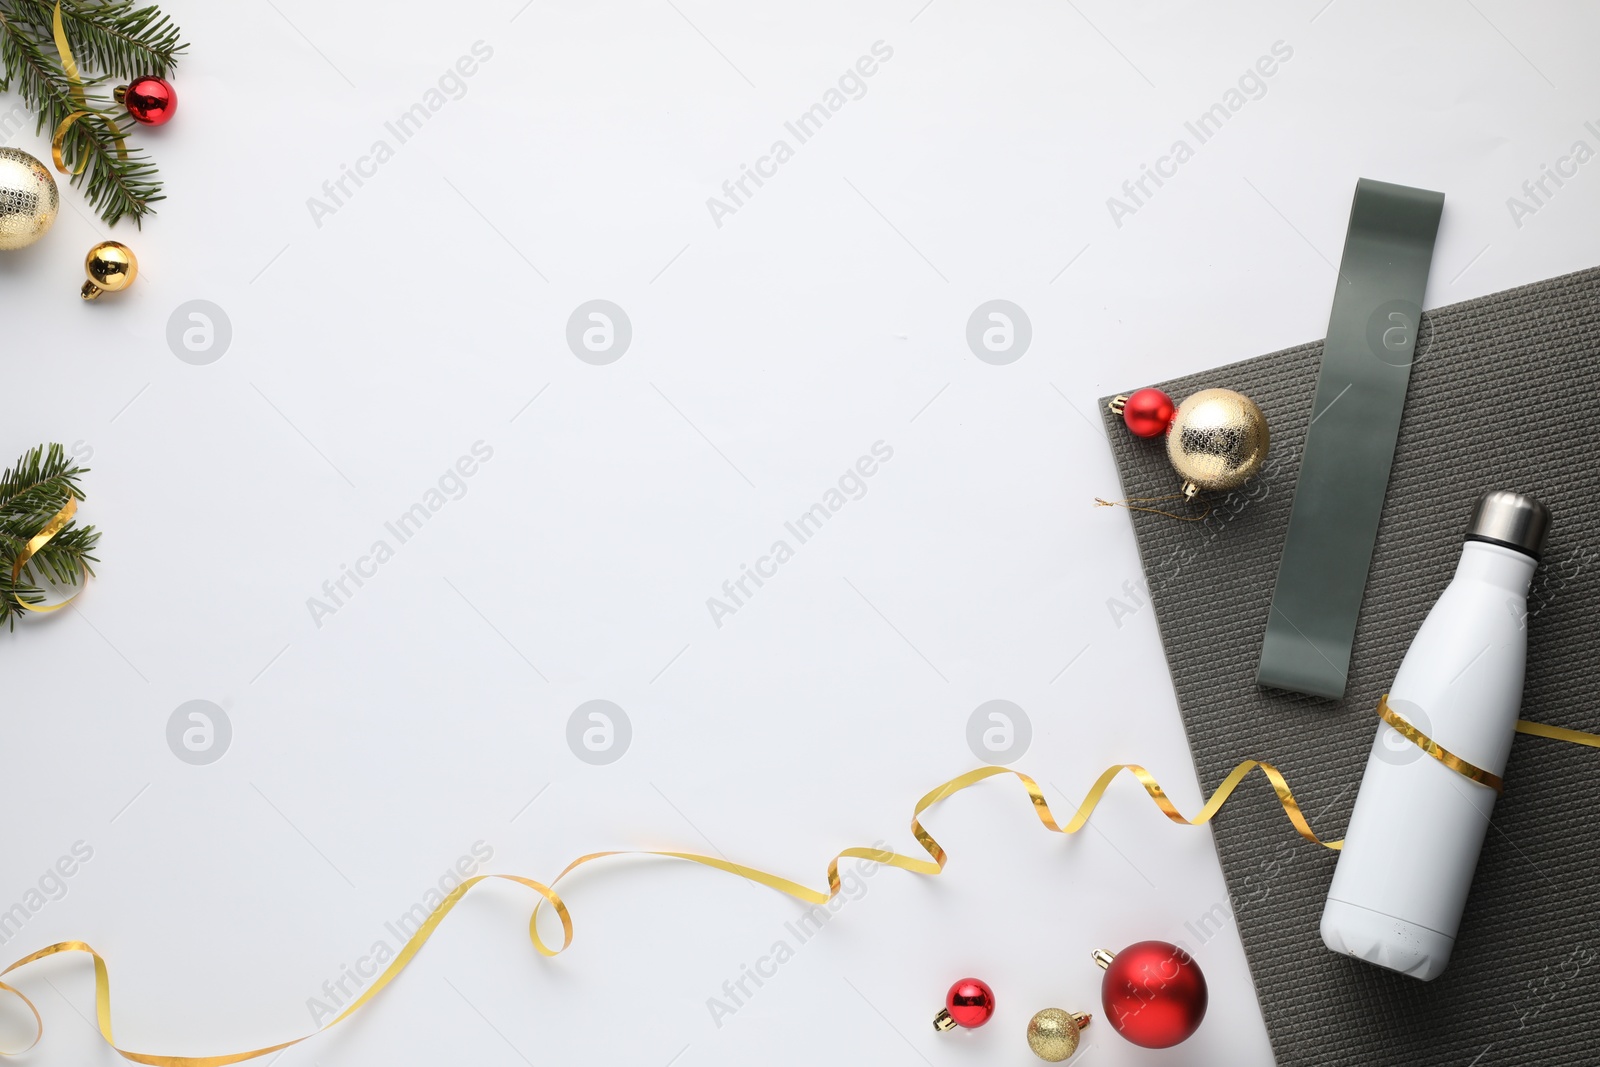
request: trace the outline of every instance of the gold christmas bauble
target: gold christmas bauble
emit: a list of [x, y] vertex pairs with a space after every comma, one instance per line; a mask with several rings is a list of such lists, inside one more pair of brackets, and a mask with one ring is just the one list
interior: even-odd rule
[[1036, 1055], [1049, 1062], [1061, 1062], [1072, 1056], [1078, 1050], [1080, 1029], [1088, 1025], [1090, 1017], [1084, 1014], [1074, 1014], [1058, 1008], [1047, 1008], [1036, 1013], [1029, 1022], [1027, 1029], [1027, 1038], [1029, 1046]]
[[1246, 396], [1228, 389], [1213, 388], [1200, 391], [1184, 400], [1175, 413], [1167, 439], [1167, 449], [1170, 462], [1184, 480], [1183, 493], [1192, 498], [1196, 492], [1226, 490], [1239, 486], [1261, 468], [1269, 448], [1269, 431], [1265, 417], [1258, 406]]
[[59, 208], [59, 192], [54, 178], [40, 161], [26, 152], [11, 147], [0, 147], [0, 250], [15, 250], [31, 245], [53, 226]]
[[128, 247], [116, 241], [103, 241], [92, 248], [86, 257], [85, 268], [89, 280], [84, 283], [80, 295], [87, 300], [95, 299], [103, 292], [115, 292], [127, 288], [137, 277], [137, 259]]

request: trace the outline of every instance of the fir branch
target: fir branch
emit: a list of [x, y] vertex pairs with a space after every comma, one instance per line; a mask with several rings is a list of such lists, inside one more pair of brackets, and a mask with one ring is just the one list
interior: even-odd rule
[[26, 582], [13, 582], [10, 569], [8, 566], [0, 575], [0, 623], [5, 623], [9, 629], [14, 630], [16, 618], [26, 612], [21, 604], [38, 605], [45, 601], [43, 590]]
[[0, 474], [0, 621], [14, 628], [16, 616], [23, 612], [22, 604], [41, 604], [46, 591], [37, 584], [40, 580], [57, 585], [76, 586], [92, 573], [99, 533], [93, 526], [80, 526], [71, 521], [27, 561], [15, 580], [12, 573], [18, 554], [70, 498], [84, 499], [78, 480], [87, 471], [69, 458], [59, 443], [34, 448], [19, 458], [16, 465]]
[[93, 554], [98, 542], [98, 531], [92, 526], [79, 527], [71, 523], [34, 555], [21, 571], [23, 577], [33, 580], [35, 566], [44, 580], [60, 585], [77, 585], [84, 576], [94, 576], [93, 565], [99, 558]]
[[63, 446], [57, 442], [46, 446], [38, 446], [20, 456], [15, 466], [0, 473], [0, 506], [8, 504], [35, 488], [48, 485], [66, 486], [76, 490], [78, 478], [88, 469], [76, 467], [68, 461]]
[[[62, 3], [63, 24], [79, 67], [103, 72], [113, 78], [128, 80], [144, 75], [168, 75], [174, 70], [178, 56], [187, 47], [181, 41], [179, 28], [155, 6], [134, 7], [132, 0], [106, 0], [96, 3]], [[47, 41], [51, 40], [55, 0], [4, 0], [4, 5], [12, 9], [19, 20], [25, 21]]]
[[0, 530], [4, 530], [7, 523], [36, 524], [44, 522], [64, 505], [69, 496], [82, 500], [83, 495], [78, 482], [87, 469], [79, 467], [68, 458], [62, 445], [53, 443], [48, 446], [39, 446], [19, 457], [16, 465], [0, 474]]
[[[137, 226], [163, 197], [154, 164], [144, 152], [131, 148], [124, 157], [116, 145], [131, 124], [118, 118], [121, 108], [104, 92], [94, 92], [111, 76], [131, 78], [143, 73], [169, 73], [184, 48], [175, 26], [154, 7], [133, 7], [131, 0], [108, 0], [92, 3], [79, 0], [62, 8], [64, 28], [79, 64], [87, 106], [98, 113], [79, 118], [64, 136], [63, 156], [71, 165], [87, 162], [83, 170], [71, 178], [109, 225], [130, 216]], [[38, 111], [37, 130], [53, 132], [68, 115], [80, 109], [55, 48], [52, 32], [54, 4], [51, 0], [0, 0], [0, 91], [16, 88], [26, 104]]]

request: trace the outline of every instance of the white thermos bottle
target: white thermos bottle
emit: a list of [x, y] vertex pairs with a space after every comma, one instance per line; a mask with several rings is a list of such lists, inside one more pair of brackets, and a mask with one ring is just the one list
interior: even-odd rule
[[[1497, 792], [1457, 772], [1380, 721], [1323, 912], [1320, 935], [1329, 948], [1426, 981], [1439, 976], [1448, 963]], [[1532, 497], [1502, 491], [1485, 494], [1475, 509], [1455, 575], [1431, 610], [1406, 653], [1387, 697], [1390, 708], [1446, 751], [1491, 774], [1502, 775], [1514, 735], [1524, 680], [1528, 591], [1550, 517], [1547, 508]]]

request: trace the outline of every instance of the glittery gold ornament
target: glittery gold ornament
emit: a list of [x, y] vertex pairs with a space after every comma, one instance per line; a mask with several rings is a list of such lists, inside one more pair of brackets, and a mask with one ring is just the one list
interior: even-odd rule
[[96, 299], [104, 292], [116, 292], [127, 288], [137, 277], [137, 259], [128, 247], [116, 241], [104, 241], [94, 246], [86, 256], [85, 269], [89, 280], [85, 282], [80, 292], [81, 297], [86, 300]]
[[1239, 486], [1259, 470], [1268, 451], [1270, 435], [1266, 420], [1259, 407], [1247, 397], [1232, 390], [1213, 388], [1194, 393], [1179, 405], [1167, 436], [1167, 449], [1170, 462], [1184, 481], [1182, 489], [1185, 498], [1192, 498], [1197, 492], [1225, 490]]
[[1029, 1022], [1027, 1029], [1027, 1038], [1029, 1046], [1038, 1057], [1050, 1062], [1060, 1062], [1072, 1056], [1078, 1049], [1080, 1031], [1089, 1025], [1092, 1017], [1084, 1013], [1070, 1013], [1060, 1008], [1047, 1008], [1036, 1013]]
[[8, 147], [0, 147], [0, 250], [15, 250], [31, 245], [53, 226], [59, 208], [59, 192], [54, 178], [40, 161], [24, 151]]

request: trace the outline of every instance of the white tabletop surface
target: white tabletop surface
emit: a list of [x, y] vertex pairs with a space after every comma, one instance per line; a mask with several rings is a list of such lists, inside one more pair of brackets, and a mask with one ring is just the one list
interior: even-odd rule
[[[1193, 773], [1126, 516], [1091, 505], [1119, 488], [1094, 405], [1102, 394], [1314, 339], [1324, 330], [1354, 182], [1364, 175], [1448, 194], [1427, 295], [1431, 307], [1594, 264], [1600, 168], [1571, 154], [1600, 148], [1594, 12], [1573, 4], [1328, 2], [736, 4], [697, 0], [347, 4], [170, 2], [192, 48], [174, 79], [182, 104], [170, 126], [135, 135], [156, 157], [170, 197], [143, 227], [107, 231], [73, 188], [45, 240], [0, 258], [5, 411], [0, 458], [58, 439], [92, 466], [82, 517], [103, 528], [101, 573], [73, 609], [2, 634], [6, 845], [0, 857], [0, 909], [24, 905], [4, 961], [58, 939], [84, 938], [110, 958], [118, 1039], [142, 1053], [219, 1054], [308, 1032], [324, 989], [397, 940], [390, 925], [456, 864], [549, 879], [576, 854], [610, 847], [704, 850], [818, 885], [835, 850], [879, 842], [914, 851], [907, 820], [920, 793], [979, 762], [966, 740], [975, 708], [1002, 699], [1024, 709], [1032, 739], [1016, 762], [1068, 810], [1106, 764], [1140, 761], [1192, 812], [1211, 786]], [[578, 929], [570, 952], [545, 961], [526, 942], [530, 894], [506, 884], [473, 893], [399, 982], [352, 1024], [282, 1054], [283, 1067], [377, 1064], [1026, 1064], [1025, 1020], [1040, 1007], [1100, 1012], [1090, 950], [1155, 937], [1187, 943], [1210, 979], [1210, 1016], [1182, 1053], [1144, 1053], [1097, 1024], [1082, 1063], [1266, 1065], [1272, 1057], [1209, 832], [1169, 825], [1130, 780], [1115, 786], [1090, 829], [1069, 840], [1042, 832], [1017, 784], [998, 779], [950, 801], [928, 820], [953, 857], [942, 879], [876, 872], [813, 938], [794, 936], [799, 904], [726, 875], [667, 861], [619, 861], [563, 885]], [[91, 970], [68, 959], [20, 975], [48, 1020], [38, 1064], [112, 1063], [94, 1035]], [[109, 234], [135, 247], [143, 274], [131, 291], [85, 307], [76, 295], [84, 251]], [[622, 758], [592, 766], [568, 748], [568, 718], [593, 699], [623, 708], [632, 734]], [[994, 984], [1001, 1012], [986, 1030], [938, 1036], [928, 1025], [950, 981], [971, 973]], [[1022, 308], [1032, 339], [981, 360], [967, 342], [968, 318], [991, 299]], [[592, 299], [624, 309], [630, 343], [595, 353], [567, 339], [569, 318]], [[802, 542], [787, 529], [843, 480], [836, 510]], [[212, 763], [222, 734], [176, 710], [193, 700], [220, 707], [232, 736]], [[9, 121], [4, 142], [47, 155], [30, 122]], [[387, 527], [420, 503], [425, 517], [403, 540]], [[730, 600], [746, 564], [770, 575]], [[731, 1000], [746, 967], [773, 973]], [[1188, 126], [1220, 104], [1204, 142]], [[1259, 827], [1299, 849], [1286, 822]]]

